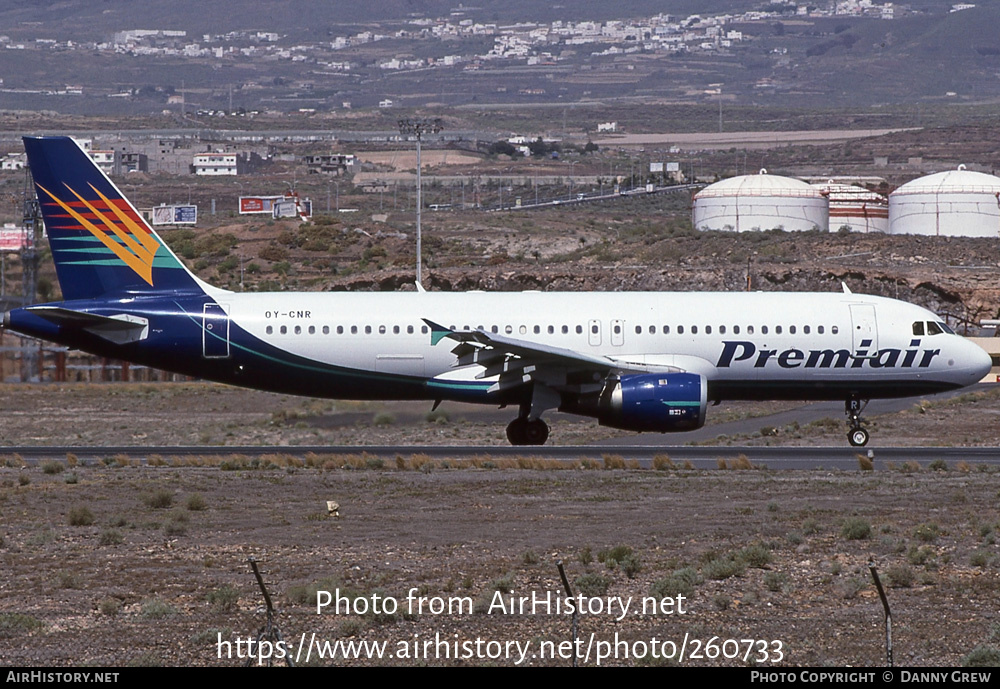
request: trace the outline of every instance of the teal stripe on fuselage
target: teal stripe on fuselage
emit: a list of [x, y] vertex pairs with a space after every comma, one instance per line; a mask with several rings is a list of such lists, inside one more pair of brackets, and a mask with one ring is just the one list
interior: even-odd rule
[[431, 379], [427, 381], [427, 387], [436, 388], [458, 390], [463, 390], [478, 389], [486, 394], [493, 383], [479, 383], [471, 381], [467, 382], [456, 381], [452, 382], [445, 382]]

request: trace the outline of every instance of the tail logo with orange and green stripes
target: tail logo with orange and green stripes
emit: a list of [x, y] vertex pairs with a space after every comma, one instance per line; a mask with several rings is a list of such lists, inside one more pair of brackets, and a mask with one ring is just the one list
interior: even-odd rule
[[[92, 185], [88, 185], [101, 200], [107, 210], [98, 209], [96, 202], [88, 201], [67, 184], [66, 187], [80, 203], [66, 202], [44, 187], [38, 186], [83, 228], [90, 232], [149, 285], [153, 286], [152, 271], [155, 256], [161, 245], [144, 227], [121, 208], [110, 200]], [[78, 210], [81, 205], [88, 210], [94, 219], [100, 222], [100, 226]], [[115, 240], [111, 235], [118, 238], [120, 242]]]

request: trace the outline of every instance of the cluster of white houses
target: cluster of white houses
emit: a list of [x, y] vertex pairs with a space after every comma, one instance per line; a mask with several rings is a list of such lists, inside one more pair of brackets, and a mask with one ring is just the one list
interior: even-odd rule
[[778, 229], [790, 231], [842, 231], [951, 236], [1000, 237], [1000, 178], [959, 166], [958, 169], [927, 175], [902, 185], [886, 197], [863, 186], [839, 178], [811, 184], [798, 179], [769, 174], [764, 169], [758, 174], [733, 177], [710, 185], [695, 195], [692, 210], [693, 225], [698, 229], [742, 232]]
[[[116, 176], [133, 172], [150, 172], [174, 174], [193, 174], [203, 176], [230, 176], [243, 175], [254, 171], [266, 160], [268, 153], [265, 147], [243, 147], [238, 151], [226, 148], [196, 152], [172, 139], [165, 139], [112, 144], [110, 148], [95, 148], [91, 139], [76, 139], [98, 166], [107, 174]], [[354, 154], [316, 154], [303, 156], [301, 160], [310, 173], [321, 173], [339, 176], [353, 171], [358, 160]], [[27, 165], [24, 152], [7, 155], [0, 160], [0, 170], [21, 170]]]

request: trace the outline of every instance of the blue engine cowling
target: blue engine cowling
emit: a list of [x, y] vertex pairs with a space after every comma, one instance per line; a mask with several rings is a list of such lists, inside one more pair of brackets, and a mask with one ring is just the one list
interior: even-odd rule
[[694, 373], [632, 374], [609, 380], [600, 397], [598, 419], [601, 424], [625, 430], [665, 432], [694, 430], [704, 425], [707, 406], [707, 382], [704, 376]]

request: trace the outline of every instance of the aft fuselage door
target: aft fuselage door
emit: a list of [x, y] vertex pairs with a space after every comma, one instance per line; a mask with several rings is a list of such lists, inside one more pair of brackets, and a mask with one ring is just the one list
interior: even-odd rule
[[867, 356], [876, 356], [878, 351], [878, 332], [874, 305], [866, 304], [852, 304], [851, 307], [853, 351], [864, 350], [868, 352]]
[[203, 308], [203, 328], [202, 333], [204, 358], [228, 358], [230, 354], [229, 325], [229, 318], [223, 306], [216, 303], [206, 303]]

